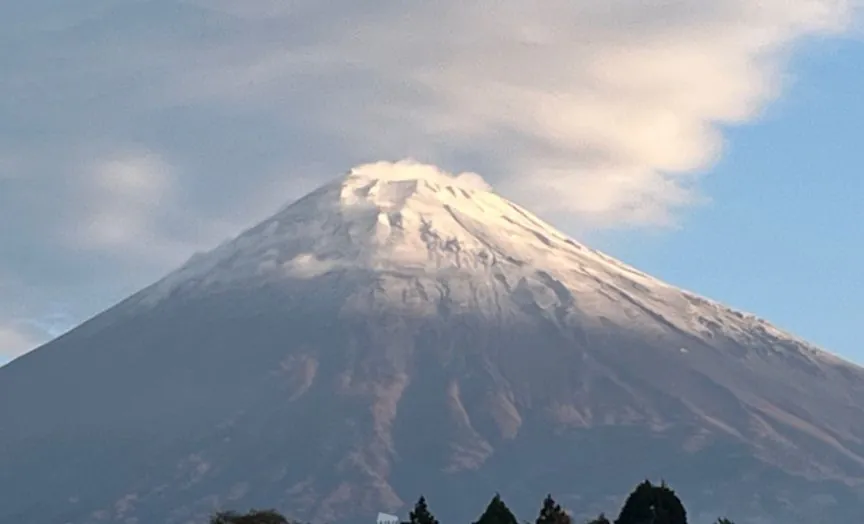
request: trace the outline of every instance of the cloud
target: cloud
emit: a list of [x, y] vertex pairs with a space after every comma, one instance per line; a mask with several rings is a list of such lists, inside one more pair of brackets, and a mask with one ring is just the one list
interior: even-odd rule
[[71, 249], [86, 249], [136, 261], [140, 263], [167, 266], [177, 264], [193, 250], [208, 248], [224, 234], [240, 228], [221, 220], [205, 224], [185, 212], [177, 169], [156, 153], [142, 149], [129, 151], [123, 150], [97, 158], [82, 169], [75, 191], [79, 205], [75, 212], [76, 219], [73, 234], [65, 237]]
[[39, 335], [26, 327], [15, 323], [10, 323], [6, 324], [0, 324], [0, 365], [25, 353], [33, 349], [47, 340], [47, 338]]
[[87, 170], [82, 186], [86, 212], [81, 228], [73, 241], [97, 248], [110, 247], [125, 249], [143, 247], [147, 239], [153, 237], [152, 231], [163, 207], [171, 196], [172, 182], [170, 167], [154, 153], [124, 154], [116, 158], [101, 159]]
[[435, 166], [421, 163], [411, 159], [394, 162], [382, 161], [356, 166], [350, 170], [351, 175], [368, 176], [373, 178], [389, 180], [421, 179], [438, 182], [443, 185], [450, 185], [467, 189], [489, 191], [491, 187], [478, 173], [468, 172], [454, 174], [444, 171]]
[[[24, 293], [20, 283], [7, 274], [0, 272], [0, 366], [15, 358], [68, 331], [77, 322], [67, 314], [65, 306], [44, 301], [47, 305], [39, 311], [28, 310]], [[11, 302], [7, 297], [15, 297]]]
[[82, 320], [163, 275], [194, 252], [209, 248], [352, 166], [409, 157], [449, 172], [481, 173], [496, 191], [544, 215], [554, 214], [567, 229], [674, 225], [683, 211], [702, 200], [698, 182], [722, 153], [724, 126], [753, 122], [787, 83], [786, 60], [799, 44], [847, 31], [858, 6], [842, 0], [612, 0], [601, 2], [550, 0], [541, 4], [451, 0], [370, 4], [349, 0], [284, 2], [280, 1], [176, 0], [168, 2], [29, 2], [0, 20], [0, 47], [18, 51], [0, 56], [0, 223], [17, 225], [0, 229], [0, 273], [14, 277], [15, 290], [0, 297], [0, 325], [18, 318], [37, 318], [54, 303], [65, 303], [72, 318]]
[[[596, 226], [669, 224], [676, 210], [699, 201], [695, 180], [715, 162], [722, 149], [721, 126], [753, 121], [782, 88], [784, 61], [792, 46], [805, 37], [843, 32], [852, 17], [852, 5], [839, 0], [774, 0], [755, 3], [744, 0], [680, 1], [545, 2], [542, 6], [488, 2], [406, 3], [359, 15], [349, 10], [340, 17], [334, 8], [328, 17], [315, 18], [319, 11], [308, 6], [278, 9], [270, 2], [237, 5], [199, 0], [195, 3], [239, 17], [262, 30], [260, 47], [252, 40], [218, 68], [189, 69], [179, 84], [187, 100], [207, 98], [248, 107], [266, 107], [289, 118], [298, 118], [296, 101], [307, 101], [300, 117], [343, 143], [347, 150], [388, 157], [411, 154], [436, 163], [461, 155], [479, 157], [494, 171], [493, 184], [530, 206], [567, 213]], [[297, 40], [277, 37], [267, 29], [287, 30], [303, 21], [306, 15], [312, 24]]]
[[283, 268], [285, 272], [293, 277], [310, 279], [322, 275], [340, 267], [339, 263], [333, 261], [317, 259], [314, 254], [308, 253], [304, 253], [297, 256], [283, 264]]
[[[588, 227], [649, 226], [674, 224], [679, 211], [702, 200], [697, 182], [723, 152], [722, 126], [750, 122], [782, 91], [785, 61], [796, 45], [809, 38], [842, 33], [851, 25], [856, 7], [848, 0], [675, 0], [549, 1], [540, 6], [484, 0], [361, 6], [354, 2], [183, 0], [168, 7], [146, 3], [118, 5], [92, 0], [86, 17], [70, 9], [64, 23], [58, 13], [31, 54], [5, 67], [16, 74], [0, 81], [0, 90], [21, 103], [6, 107], [13, 118], [27, 108], [31, 125], [67, 134], [80, 150], [98, 142], [114, 154], [130, 142], [145, 144], [145, 158], [119, 158], [97, 168], [149, 172], [188, 196], [182, 203], [160, 197], [90, 214], [87, 233], [92, 246], [118, 245], [151, 229], [147, 221], [172, 206], [210, 218], [236, 213], [253, 193], [275, 195], [269, 189], [328, 179], [349, 166], [384, 159], [412, 157], [450, 171], [478, 171], [503, 194], [542, 213], [561, 213]], [[185, 173], [164, 175], [158, 155], [168, 156]], [[169, 25], [147, 24], [144, 20], [172, 19]], [[283, 190], [283, 200], [299, 196]]]

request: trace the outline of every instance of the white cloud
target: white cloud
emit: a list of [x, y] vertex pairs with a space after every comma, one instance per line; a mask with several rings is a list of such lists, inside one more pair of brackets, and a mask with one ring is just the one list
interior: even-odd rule
[[290, 260], [283, 264], [283, 268], [286, 273], [293, 277], [310, 279], [341, 267], [341, 264], [333, 261], [323, 260], [319, 260], [314, 254], [308, 253], [303, 253]]
[[[70, 247], [105, 252], [121, 258], [134, 259], [142, 263], [170, 266], [178, 263], [196, 248], [203, 247], [193, 240], [175, 238], [169, 231], [168, 223], [182, 212], [182, 203], [177, 200], [179, 189], [175, 169], [154, 152], [144, 150], [119, 153], [98, 159], [83, 170], [77, 192], [81, 206], [77, 211], [79, 218], [73, 235], [68, 237]], [[212, 240], [207, 229], [200, 233], [201, 239]]]
[[136, 206], [159, 205], [160, 201], [168, 196], [172, 187], [171, 168], [159, 157], [153, 153], [145, 152], [137, 154], [129, 154], [116, 158], [106, 159], [99, 162], [92, 171], [93, 185], [114, 197], [121, 199], [124, 204], [132, 204]]
[[4, 324], [0, 322], [0, 363], [17, 357], [35, 348], [46, 341], [46, 338], [38, 336], [30, 330], [23, 326], [13, 323]]
[[125, 249], [141, 245], [143, 241], [153, 236], [152, 229], [161, 209], [172, 195], [172, 179], [170, 167], [158, 156], [149, 152], [118, 155], [117, 157], [98, 160], [85, 171], [82, 192], [86, 205], [86, 215], [77, 239], [92, 247], [108, 247]]
[[[541, 5], [485, 1], [463, 2], [405, 3], [359, 14], [354, 11], [322, 17], [302, 1], [290, 9], [275, 9], [270, 2], [238, 8], [219, 1], [195, 1], [260, 23], [261, 37], [244, 38], [236, 49], [201, 69], [187, 69], [180, 84], [189, 100], [208, 97], [249, 107], [265, 107], [291, 118], [311, 110], [308, 121], [345, 143], [350, 150], [380, 157], [414, 155], [432, 163], [460, 154], [479, 157], [495, 168], [495, 186], [531, 207], [569, 213], [597, 226], [668, 224], [677, 209], [699, 201], [696, 176], [710, 168], [722, 150], [721, 125], [751, 122], [782, 89], [785, 57], [801, 38], [844, 32], [851, 20], [854, 5], [842, 0], [695, 0], [661, 1], [613, 0], [608, 2], [552, 1]], [[267, 30], [287, 29], [303, 22], [309, 17], [303, 41], [279, 38]]]
[[406, 159], [395, 162], [383, 161], [356, 166], [350, 170], [351, 174], [387, 180], [424, 179], [467, 189], [489, 190], [490, 186], [480, 175], [472, 172], [465, 172], [456, 174], [448, 173], [435, 166], [421, 163], [411, 159]]

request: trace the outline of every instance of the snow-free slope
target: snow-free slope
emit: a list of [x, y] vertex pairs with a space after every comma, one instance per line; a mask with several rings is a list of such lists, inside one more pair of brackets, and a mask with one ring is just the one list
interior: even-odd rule
[[0, 371], [0, 521], [49, 522], [186, 522], [219, 507], [277, 506], [301, 518], [333, 522], [372, 518], [380, 511], [400, 513], [423, 491], [444, 518], [471, 519], [496, 489], [526, 516], [550, 490], [577, 514], [614, 510], [627, 489], [646, 476], [664, 477], [684, 494], [692, 512], [734, 513], [739, 523], [769, 515], [784, 523], [850, 519], [864, 510], [864, 374], [862, 370], [752, 317], [670, 286], [574, 241], [520, 207], [501, 198], [470, 176], [452, 178], [428, 166], [404, 163], [365, 165], [322, 187], [211, 252], [197, 255], [180, 269], [98, 317]]

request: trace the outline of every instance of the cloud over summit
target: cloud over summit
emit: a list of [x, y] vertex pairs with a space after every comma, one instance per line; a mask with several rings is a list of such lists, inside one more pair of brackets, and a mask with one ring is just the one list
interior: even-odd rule
[[406, 159], [395, 162], [382, 161], [356, 166], [350, 170], [350, 174], [385, 180], [404, 180], [419, 179], [431, 181], [446, 185], [468, 189], [486, 191], [492, 188], [479, 174], [470, 172], [456, 173], [448, 173], [435, 166], [421, 163], [411, 159]]
[[[301, 118], [342, 146], [344, 152], [387, 157], [413, 155], [431, 162], [456, 162], [468, 156], [487, 169], [495, 186], [531, 201], [522, 203], [568, 213], [593, 226], [664, 224], [672, 220], [674, 211], [695, 201], [694, 175], [710, 167], [723, 148], [719, 125], [743, 123], [755, 118], [782, 87], [784, 58], [799, 38], [843, 32], [852, 17], [851, 4], [835, 0], [719, 0], [575, 2], [553, 1], [541, 5], [481, 1], [463, 2], [408, 3], [359, 11], [345, 3], [316, 8], [304, 3], [291, 10], [269, 1], [237, 5], [218, 1], [198, 0], [194, 3], [243, 20], [242, 25], [260, 29], [259, 37], [244, 40], [243, 51], [218, 71], [190, 71], [184, 82], [188, 97], [198, 93], [241, 106], [266, 106], [287, 118], [299, 109]], [[280, 37], [273, 31], [297, 27], [306, 19], [312, 24], [290, 37]]]
[[[28, 3], [0, 9], [0, 46], [17, 52], [0, 55], [0, 109], [5, 127], [0, 128], [0, 221], [24, 226], [0, 230], [0, 244], [13, 254], [0, 259], [0, 273], [9, 274], [24, 300], [15, 303], [15, 317], [40, 317], [48, 301], [66, 302], [86, 289], [107, 304], [161, 274], [196, 250], [213, 245], [352, 166], [409, 157], [447, 172], [478, 172], [501, 194], [539, 212], [566, 216], [583, 227], [653, 226], [673, 223], [681, 210], [701, 200], [698, 179], [723, 152], [722, 126], [750, 122], [783, 90], [786, 59], [800, 41], [845, 32], [857, 7], [849, 0], [638, 0], [521, 2], [455, 1], [380, 3], [359, 2], [176, 0], [161, 2], [115, 2], [87, 0], [75, 3]], [[0, 298], [0, 326], [13, 309]], [[86, 308], [69, 313], [79, 319], [94, 312]]]

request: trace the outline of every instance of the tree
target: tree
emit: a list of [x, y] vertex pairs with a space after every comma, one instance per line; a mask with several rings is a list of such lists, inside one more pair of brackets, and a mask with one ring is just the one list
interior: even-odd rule
[[649, 480], [640, 483], [628, 497], [615, 524], [687, 524], [686, 510], [674, 491], [663, 482], [660, 486], [654, 486]]
[[437, 520], [431, 513], [428, 508], [425, 497], [421, 496], [413, 509], [409, 515], [409, 524], [438, 524]]
[[556, 503], [550, 493], [544, 500], [539, 514], [534, 524], [571, 524], [571, 517], [565, 512], [561, 506]]
[[515, 516], [501, 499], [500, 495], [496, 494], [491, 501], [484, 512], [474, 524], [519, 524]]
[[733, 524], [735, 523], [725, 517], [723, 518], [719, 518], [716, 522], [716, 524]]
[[254, 509], [245, 514], [241, 514], [231, 511], [226, 511], [217, 513], [211, 517], [210, 524], [291, 524], [287, 518], [274, 510], [254, 510]]
[[619, 514], [616, 524], [648, 524], [652, 523], [654, 515], [652, 506], [653, 492], [653, 486], [647, 479], [636, 487], [627, 498]]
[[598, 517], [588, 522], [587, 524], [611, 524], [611, 523], [605, 515], [604, 513], [601, 513]]

